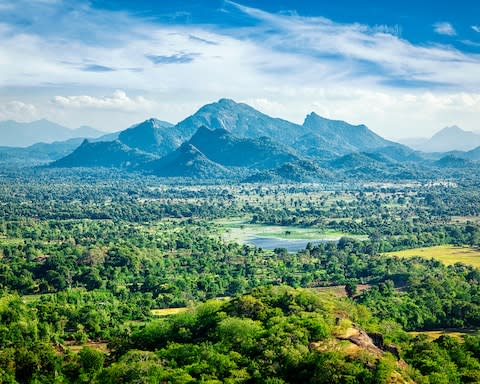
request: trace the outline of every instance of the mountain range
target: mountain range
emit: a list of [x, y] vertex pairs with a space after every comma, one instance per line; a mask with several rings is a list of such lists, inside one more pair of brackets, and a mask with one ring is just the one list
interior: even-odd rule
[[[220, 101], [202, 106], [196, 113], [175, 125], [151, 118], [120, 133], [117, 141], [97, 143], [86, 141], [70, 155], [56, 161], [52, 165], [58, 167], [90, 167], [94, 166], [121, 167], [171, 177], [197, 177], [201, 178], [240, 175], [257, 178], [267, 177], [296, 178], [307, 175], [313, 179], [315, 174], [326, 174], [315, 162], [328, 160], [354, 152], [390, 148], [410, 156], [413, 151], [401, 145], [384, 139], [370, 130], [364, 125], [351, 125], [343, 121], [325, 119], [314, 113], [309, 114], [302, 125], [271, 117], [258, 111], [246, 104], [227, 99], [220, 99]], [[269, 171], [264, 174], [254, 175], [263, 171]]]
[[10, 120], [0, 122], [0, 146], [17, 147], [27, 147], [39, 143], [50, 143], [77, 138], [98, 138], [106, 133], [87, 126], [82, 126], [76, 129], [71, 129], [44, 119], [26, 123], [22, 123]]
[[422, 164], [439, 168], [457, 168], [463, 166], [475, 166], [480, 158], [480, 148], [467, 152], [461, 151], [426, 154], [381, 137], [364, 125], [352, 125], [344, 121], [326, 119], [312, 112], [308, 114], [301, 125], [266, 115], [246, 104], [227, 99], [202, 106], [197, 112], [176, 124], [154, 119], [149, 119], [119, 132], [85, 140], [78, 139], [48, 144], [38, 144], [25, 148], [0, 148], [0, 161], [11, 156], [32, 156], [42, 162], [53, 160], [49, 166], [58, 168], [89, 167], [111, 167], [165, 177], [183, 177], [208, 179], [233, 178], [251, 182], [262, 181], [315, 181], [347, 175], [354, 177], [401, 177], [410, 175], [410, 164]]

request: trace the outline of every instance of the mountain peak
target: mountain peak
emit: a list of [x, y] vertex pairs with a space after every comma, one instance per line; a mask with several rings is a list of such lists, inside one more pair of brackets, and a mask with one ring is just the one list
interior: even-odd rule
[[449, 126], [445, 127], [436, 133], [435, 135], [442, 134], [452, 134], [469, 132], [470, 131], [466, 131], [456, 125], [452, 125], [454, 126]]
[[166, 128], [174, 126], [171, 123], [157, 119], [152, 117], [130, 128], [142, 127], [146, 127], [145, 128], [149, 127], [154, 128]]
[[312, 124], [315, 124], [315, 122], [320, 121], [322, 121], [329, 120], [322, 117], [316, 113], [312, 111], [311, 113], [307, 114], [304, 121], [303, 126], [308, 126]]
[[480, 145], [480, 135], [474, 132], [464, 130], [456, 125], [453, 125], [442, 129], [433, 135], [432, 137], [421, 144], [415, 147], [416, 148], [426, 152], [446, 152], [456, 150], [467, 151], [471, 150]]
[[234, 105], [240, 104], [231, 99], [225, 98], [220, 98], [217, 103], [221, 105], [236, 106]]
[[118, 139], [124, 144], [132, 148], [135, 148], [143, 151], [162, 155], [175, 148], [180, 144], [176, 138], [172, 136], [171, 129], [173, 125], [167, 122], [159, 120], [154, 118], [150, 118], [121, 132]]

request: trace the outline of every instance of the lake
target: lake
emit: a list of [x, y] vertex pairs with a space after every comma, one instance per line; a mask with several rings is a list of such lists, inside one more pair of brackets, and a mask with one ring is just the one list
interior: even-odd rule
[[288, 250], [288, 252], [296, 252], [305, 249], [308, 243], [315, 244], [323, 243], [331, 241], [336, 241], [339, 239], [319, 239], [315, 240], [309, 239], [287, 239], [272, 237], [253, 237], [246, 240], [246, 244], [255, 246], [259, 248], [273, 250], [276, 248], [284, 248]]

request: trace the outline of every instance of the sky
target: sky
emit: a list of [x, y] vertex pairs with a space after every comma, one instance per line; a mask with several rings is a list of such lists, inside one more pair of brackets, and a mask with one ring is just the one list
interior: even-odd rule
[[279, 0], [169, 0], [157, 1], [97, 0], [0, 0], [0, 120], [30, 121], [45, 118], [72, 128], [87, 124], [105, 131], [116, 131], [151, 117], [175, 123], [192, 114], [201, 106], [224, 97], [247, 103], [267, 114], [299, 123], [312, 111], [327, 118], [344, 120], [354, 124], [365, 124], [378, 133], [390, 139], [429, 136], [446, 126], [457, 125], [467, 130], [480, 131], [480, 2], [473, 0], [360, 1], [356, 0], [319, 1]]

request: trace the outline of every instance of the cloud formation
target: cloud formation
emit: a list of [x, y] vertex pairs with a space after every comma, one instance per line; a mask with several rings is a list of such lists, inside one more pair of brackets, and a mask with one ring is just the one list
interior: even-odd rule
[[152, 63], [157, 64], [184, 64], [192, 62], [199, 54], [197, 53], [177, 53], [179, 54], [167, 55], [146, 55], [145, 57], [149, 59]]
[[116, 70], [115, 68], [107, 66], [96, 64], [87, 64], [82, 67], [82, 70], [88, 72], [111, 72]]
[[[349, 24], [340, 23], [321, 17], [302, 17], [295, 13], [272, 13], [225, 0], [221, 12], [229, 17], [249, 21], [245, 25], [179, 24], [185, 17], [173, 18], [166, 23], [123, 12], [94, 9], [91, 2], [77, 1], [75, 7], [67, 7], [68, 1], [29, 2], [19, 0], [4, 9], [0, 8], [0, 85], [3, 91], [0, 101], [22, 100], [25, 104], [35, 104], [37, 114], [42, 117], [57, 118], [64, 122], [72, 120], [72, 125], [88, 124], [112, 130], [110, 112], [115, 111], [122, 128], [152, 115], [166, 120], [177, 121], [191, 113], [203, 104], [224, 97], [250, 102], [263, 111], [299, 122], [312, 110], [329, 117], [367, 124], [378, 132], [395, 137], [411, 135], [421, 129], [433, 131], [446, 124], [456, 124], [475, 130], [480, 84], [480, 57], [451, 47], [437, 44], [413, 44], [402, 37], [402, 26]], [[447, 33], [455, 32], [451, 23], [440, 23], [434, 27]], [[25, 92], [25, 101], [16, 95]]]
[[437, 34], [449, 36], [454, 36], [457, 34], [455, 29], [454, 28], [451, 23], [447, 22], [439, 22], [434, 24], [434, 30]]
[[117, 90], [110, 96], [98, 97], [86, 95], [72, 96], [55, 96], [52, 100], [53, 103], [64, 108], [88, 108], [114, 110], [131, 111], [149, 109], [155, 103], [141, 96], [130, 98], [123, 90]]
[[16, 101], [11, 101], [4, 104], [0, 103], [0, 120], [14, 120], [22, 122], [31, 121], [37, 118], [37, 109], [34, 105], [15, 100]]

